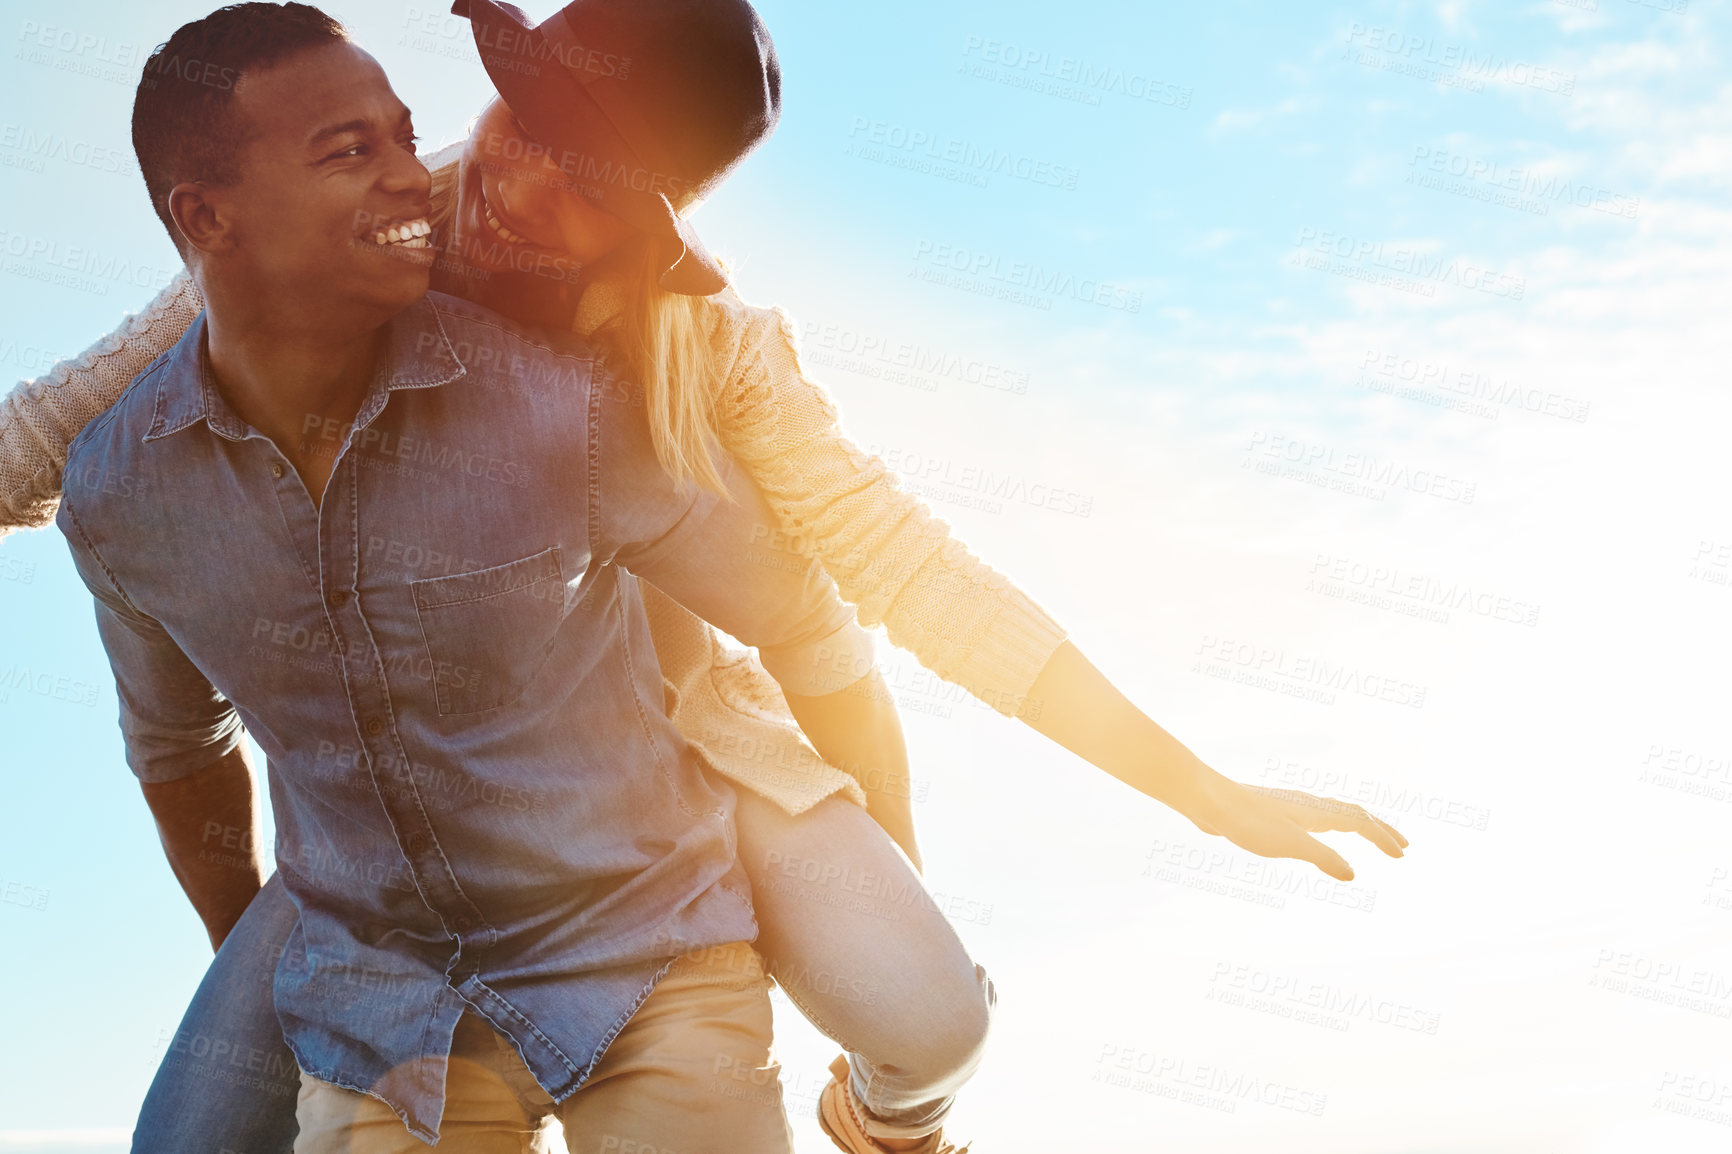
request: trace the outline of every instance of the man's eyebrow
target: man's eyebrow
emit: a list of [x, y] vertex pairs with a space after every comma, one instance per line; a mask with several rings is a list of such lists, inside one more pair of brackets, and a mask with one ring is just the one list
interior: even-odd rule
[[335, 137], [350, 133], [367, 131], [371, 124], [369, 120], [362, 118], [358, 118], [321, 129], [310, 137], [308, 143], [309, 147], [315, 147]]
[[[345, 122], [320, 129], [308, 139], [308, 148], [315, 148], [329, 139], [349, 133], [367, 131], [374, 123], [366, 118], [356, 118]], [[399, 126], [408, 125], [413, 117], [411, 111], [405, 106], [398, 118]]]

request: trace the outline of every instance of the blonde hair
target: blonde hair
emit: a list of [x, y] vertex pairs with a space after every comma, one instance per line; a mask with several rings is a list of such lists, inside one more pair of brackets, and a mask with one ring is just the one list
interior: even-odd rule
[[[595, 333], [642, 389], [654, 451], [663, 469], [678, 482], [690, 482], [724, 496], [725, 488], [710, 451], [719, 438], [715, 403], [721, 384], [709, 338], [717, 306], [708, 298], [666, 292], [658, 283], [663, 266], [658, 244], [645, 234], [634, 235], [606, 259], [609, 275], [619, 280], [624, 291], [624, 307]], [[458, 206], [458, 163], [453, 161], [433, 171], [430, 220], [436, 232], [448, 225]]]

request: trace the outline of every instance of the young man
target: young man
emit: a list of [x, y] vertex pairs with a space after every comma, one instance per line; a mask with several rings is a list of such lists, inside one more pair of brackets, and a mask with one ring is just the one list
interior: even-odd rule
[[[300, 916], [276, 972], [275, 1005], [302, 1073], [297, 1152], [406, 1150], [446, 1136], [445, 1149], [527, 1149], [527, 1132], [553, 1112], [586, 1147], [759, 1152], [790, 1147], [769, 1051], [768, 987], [744, 943], [756, 929], [733, 847], [731, 790], [710, 784], [668, 719], [634, 573], [752, 645], [790, 694], [819, 695], [841, 688], [810, 674], [812, 652], [870, 644], [816, 565], [798, 573], [752, 563], [751, 530], [774, 521], [761, 496], [722, 460], [727, 498], [676, 488], [657, 463], [641, 408], [576, 345], [554, 349], [480, 308], [426, 291], [428, 173], [415, 158], [409, 116], [376, 63], [315, 8], [245, 4], [183, 27], [147, 64], [134, 115], [134, 140], [154, 204], [200, 284], [207, 313], [71, 446], [59, 523], [90, 592], [118, 686], [128, 762], [144, 784], [181, 882], [218, 942], [258, 887], [257, 874], [200, 865], [195, 830], [253, 824], [242, 725], [267, 752], [280, 873]], [[750, 1096], [714, 1092], [707, 1077], [720, 1068], [757, 1071]]]

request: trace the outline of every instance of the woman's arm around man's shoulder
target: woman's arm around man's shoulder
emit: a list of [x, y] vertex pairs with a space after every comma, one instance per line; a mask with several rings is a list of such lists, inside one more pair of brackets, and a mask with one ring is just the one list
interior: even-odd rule
[[51, 523], [59, 503], [68, 445], [89, 422], [113, 405], [137, 375], [184, 334], [204, 304], [194, 280], [183, 270], [138, 314], [124, 318], [120, 325], [77, 357], [61, 361], [39, 378], [21, 382], [0, 400], [0, 536], [17, 529], [41, 527]]

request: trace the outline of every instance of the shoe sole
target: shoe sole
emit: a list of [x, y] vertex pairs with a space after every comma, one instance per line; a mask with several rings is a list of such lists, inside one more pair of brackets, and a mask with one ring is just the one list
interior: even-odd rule
[[835, 1109], [834, 1102], [837, 1095], [832, 1091], [836, 1083], [832, 1082], [821, 1094], [818, 1104], [817, 1119], [820, 1128], [836, 1147], [848, 1154], [852, 1154], [853, 1148], [845, 1143], [827, 1116], [828, 1112]]

